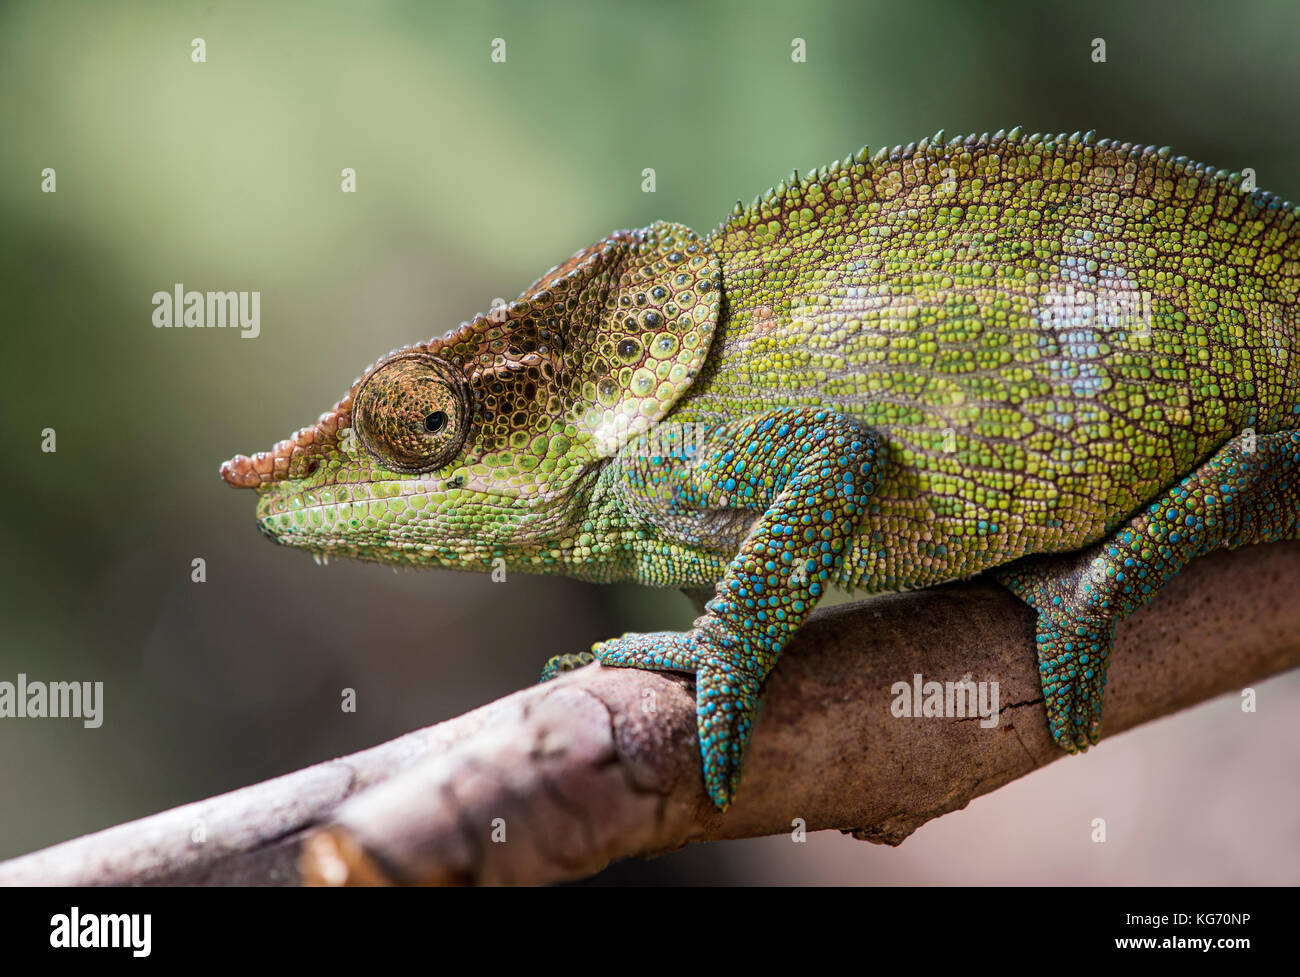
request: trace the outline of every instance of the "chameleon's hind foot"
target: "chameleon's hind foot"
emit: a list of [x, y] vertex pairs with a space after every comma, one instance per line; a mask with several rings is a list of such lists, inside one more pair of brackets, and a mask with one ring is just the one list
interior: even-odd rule
[[738, 787], [745, 753], [761, 694], [761, 678], [728, 661], [725, 654], [715, 654], [709, 638], [698, 630], [687, 632], [634, 633], [598, 644], [593, 648], [603, 665], [617, 667], [634, 667], [652, 670], [694, 672], [696, 677], [697, 728], [701, 749], [706, 790], [715, 804], [724, 811], [730, 804]]
[[1041, 683], [1045, 698], [1049, 728], [1056, 743], [1071, 754], [1084, 750], [1100, 740], [1103, 696], [1114, 631], [1114, 622], [1089, 622], [1039, 613], [1036, 641]]
[[593, 652], [603, 665], [613, 667], [632, 667], [650, 670], [694, 672], [701, 660], [700, 648], [701, 642], [696, 632], [652, 632], [648, 633], [628, 633], [618, 638], [599, 642], [593, 646]]
[[1217, 549], [1298, 537], [1300, 529], [1300, 430], [1266, 434], [1242, 433], [1104, 541], [1074, 553], [1029, 557], [993, 571], [996, 578], [1038, 612], [1037, 650], [1049, 721], [1055, 742], [1073, 753], [1099, 740], [1102, 697], [1116, 622], [1147, 603], [1189, 561]]
[[543, 683], [559, 676], [560, 674], [580, 668], [595, 661], [595, 655], [589, 652], [580, 652], [582, 653], [557, 655], [548, 660], [544, 666], [539, 681]]

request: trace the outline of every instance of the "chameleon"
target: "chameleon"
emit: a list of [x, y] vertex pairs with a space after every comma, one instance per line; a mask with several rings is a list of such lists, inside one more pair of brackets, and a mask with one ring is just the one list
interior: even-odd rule
[[865, 593], [903, 591], [988, 573], [1036, 611], [1036, 659], [1052, 739], [1071, 754], [1099, 742], [1104, 688], [1116, 623], [1152, 599], [1180, 568], [1207, 551], [1300, 536], [1300, 210], [1243, 179], [1160, 149], [1083, 134], [1027, 135], [1018, 128], [972, 137], [935, 136], [873, 154], [867, 149], [785, 181], [734, 211], [707, 236], [670, 221], [611, 234], [548, 271], [517, 298], [434, 339], [392, 351], [367, 368], [333, 409], [266, 452], [229, 459], [220, 472], [230, 485], [255, 489], [260, 532], [322, 558], [344, 557], [398, 566], [512, 570], [679, 588], [695, 598], [699, 615], [687, 632], [628, 633], [546, 663], [543, 680], [588, 663], [693, 674], [704, 788], [720, 810], [733, 802], [765, 680], [791, 636], [830, 587]]

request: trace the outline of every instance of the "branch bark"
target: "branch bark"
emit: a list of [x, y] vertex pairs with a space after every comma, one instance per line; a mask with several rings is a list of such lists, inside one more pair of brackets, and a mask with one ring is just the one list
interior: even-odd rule
[[[978, 580], [909, 594], [885, 596], [817, 612], [798, 634], [770, 678], [738, 799], [725, 816], [712, 807], [702, 789], [690, 678], [592, 666], [377, 747], [256, 785], [108, 829], [0, 864], [0, 884], [95, 884], [427, 882], [542, 882], [587, 876], [617, 858], [658, 853], [694, 842], [786, 832], [801, 817], [809, 830], [837, 828], [867, 840], [897, 845], [921, 825], [1064, 755], [1049, 739], [1033, 653], [1033, 614], [991, 581]], [[1107, 692], [1105, 730], [1109, 736], [1300, 665], [1300, 543], [1281, 543], [1206, 556], [1175, 578], [1155, 602], [1119, 626]], [[999, 725], [985, 729], [977, 718], [895, 719], [892, 686], [919, 673], [929, 680], [999, 682]]]

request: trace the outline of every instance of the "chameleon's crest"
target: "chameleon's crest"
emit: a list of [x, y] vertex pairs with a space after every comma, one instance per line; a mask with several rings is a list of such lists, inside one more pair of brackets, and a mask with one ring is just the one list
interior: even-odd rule
[[[873, 154], [867, 146], [801, 176], [797, 170], [763, 194], [756, 195], [748, 206], [738, 201], [722, 227], [751, 228], [760, 234], [808, 206], [808, 197], [892, 202], [919, 186], [938, 188], [941, 193], [970, 174], [971, 157], [993, 155], [1005, 173], [1030, 181], [1043, 179], [1042, 167], [1059, 180], [1073, 169], [1086, 172], [1085, 186], [1099, 196], [1097, 207], [1106, 206], [1110, 198], [1101, 195], [1130, 190], [1145, 182], [1182, 180], [1181, 194], [1192, 188], [1214, 191], [1213, 203], [1222, 217], [1265, 222], [1276, 234], [1285, 236], [1300, 218], [1300, 207], [1264, 189], [1245, 189], [1243, 173], [1215, 168], [1174, 154], [1170, 148], [1096, 137], [1095, 131], [1052, 134], [1025, 134], [1018, 125], [1009, 131], [948, 137], [943, 129], [915, 143], [880, 148]], [[1162, 192], [1176, 191], [1171, 181]]]
[[550, 470], [611, 456], [670, 410], [695, 378], [707, 354], [720, 308], [720, 263], [708, 244], [686, 227], [660, 222], [640, 231], [618, 231], [552, 269], [509, 305], [478, 317], [442, 337], [393, 352], [372, 365], [321, 421], [251, 459], [240, 455], [222, 465], [222, 475], [232, 486], [255, 487], [310, 475], [347, 429], [354, 426], [361, 446], [386, 470], [407, 473], [428, 472], [448, 463], [467, 444], [465, 462], [487, 479], [504, 467]]

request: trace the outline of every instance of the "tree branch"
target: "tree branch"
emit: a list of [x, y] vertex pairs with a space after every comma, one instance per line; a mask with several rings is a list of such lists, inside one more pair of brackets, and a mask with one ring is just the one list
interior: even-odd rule
[[[1033, 651], [1033, 612], [990, 581], [975, 581], [818, 611], [800, 631], [770, 678], [737, 801], [725, 816], [704, 795], [689, 678], [592, 666], [366, 751], [99, 832], [0, 864], [0, 883], [120, 884], [143, 883], [539, 882], [587, 876], [614, 859], [663, 852], [692, 842], [787, 832], [797, 817], [811, 830], [838, 828], [868, 840], [897, 845], [919, 826], [1064, 755], [1048, 735]], [[1173, 580], [1155, 602], [1120, 625], [1108, 683], [1105, 728], [1108, 736], [1300, 665], [1300, 542], [1218, 553], [1198, 561]], [[920, 673], [926, 681], [998, 681], [1000, 722], [990, 729], [974, 718], [895, 718], [891, 687]]]

